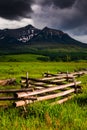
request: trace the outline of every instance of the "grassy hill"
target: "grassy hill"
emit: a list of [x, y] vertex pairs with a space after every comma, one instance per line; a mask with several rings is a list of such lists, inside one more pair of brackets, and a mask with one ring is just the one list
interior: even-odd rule
[[44, 58], [42, 59], [46, 58], [46, 56], [33, 54], [10, 54], [12, 55], [8, 54], [10, 55], [1, 55], [0, 58], [0, 62], [29, 62], [27, 61], [31, 62], [35, 62], [39, 61], [39, 58]]
[[[22, 60], [22, 61], [27, 59], [27, 61], [28, 61], [30, 57], [30, 61], [32, 59], [36, 59], [34, 58], [32, 58], [32, 55], [27, 56], [21, 55], [19, 60], [18, 57], [20, 57], [16, 55], [23, 54], [32, 54], [37, 56], [35, 56], [37, 60], [46, 61], [72, 61], [83, 60], [87, 60], [87, 48], [85, 46], [81, 47], [82, 46], [76, 46], [78, 45], [75, 46], [71, 44], [72, 45], [64, 44], [60, 44], [54, 43], [50, 44], [50, 43], [45, 44], [43, 43], [37, 43], [39, 44], [34, 43], [33, 45], [29, 44], [24, 44], [20, 43], [22, 44], [14, 44], [11, 46], [6, 45], [4, 48], [4, 46], [0, 46], [0, 55], [1, 55], [0, 59], [2, 62], [2, 58], [4, 62], [5, 59], [2, 57], [6, 55], [10, 55], [8, 54], [12, 55], [13, 60], [15, 61], [16, 56], [17, 57], [17, 61], [20, 60], [18, 61]], [[13, 55], [13, 54], [15, 54], [15, 59]], [[37, 45], [34, 45], [35, 44]]]

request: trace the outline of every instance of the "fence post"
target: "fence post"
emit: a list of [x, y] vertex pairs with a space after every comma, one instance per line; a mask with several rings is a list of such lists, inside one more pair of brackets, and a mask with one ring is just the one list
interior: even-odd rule
[[29, 85], [28, 80], [28, 71], [26, 74], [26, 87], [27, 89]]
[[68, 70], [66, 73], [66, 77], [67, 81], [69, 81], [68, 74]]
[[73, 76], [73, 78], [75, 89], [75, 93], [77, 94], [78, 93], [77, 89], [76, 80]]

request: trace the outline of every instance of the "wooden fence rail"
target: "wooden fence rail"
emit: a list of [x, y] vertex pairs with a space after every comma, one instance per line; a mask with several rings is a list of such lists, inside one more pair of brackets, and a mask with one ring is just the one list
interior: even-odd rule
[[50, 88], [45, 89], [47, 88], [40, 90], [37, 91], [37, 90], [33, 92], [26, 92], [28, 93], [24, 92], [19, 93], [21, 92], [15, 94], [15, 97], [20, 98], [18, 97], [23, 97], [35, 95], [44, 93], [53, 91], [62, 89], [73, 86], [80, 84], [82, 82], [78, 81], [80, 82], [76, 82], [76, 85], [75, 83], [71, 83], [67, 84], [54, 87]]
[[[15, 102], [13, 103], [15, 107], [23, 106], [28, 104], [40, 101], [53, 99], [57, 98], [59, 100], [50, 104], [52, 105], [56, 104], [60, 104], [72, 98], [75, 93], [77, 94], [81, 88], [81, 87], [77, 85], [81, 84], [81, 81], [76, 81], [75, 77], [80, 76], [86, 73], [87, 72], [80, 71], [82, 72], [64, 73], [54, 74], [48, 73], [44, 73], [45, 77], [37, 79], [35, 78], [29, 78], [27, 72], [27, 77], [21, 77], [21, 85], [25, 88], [16, 89], [4, 90], [0, 90], [0, 93], [5, 93], [5, 96], [1, 97], [0, 96], [0, 101], [5, 100], [12, 100]], [[10, 95], [8, 94], [11, 93], [14, 95], [12, 97], [6, 96], [6, 94]]]
[[0, 85], [3, 86], [13, 84], [16, 82], [16, 79], [13, 78], [11, 79], [0, 80]]

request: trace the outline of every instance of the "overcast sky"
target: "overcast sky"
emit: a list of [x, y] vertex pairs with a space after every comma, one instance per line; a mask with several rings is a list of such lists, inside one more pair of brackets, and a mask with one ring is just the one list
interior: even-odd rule
[[15, 28], [25, 26], [29, 24], [31, 24], [36, 27], [41, 28], [45, 27], [46, 26], [57, 29], [61, 29], [63, 31], [68, 33], [75, 38], [83, 42], [87, 43], [87, 0], [0, 0], [0, 29], [7, 28]]

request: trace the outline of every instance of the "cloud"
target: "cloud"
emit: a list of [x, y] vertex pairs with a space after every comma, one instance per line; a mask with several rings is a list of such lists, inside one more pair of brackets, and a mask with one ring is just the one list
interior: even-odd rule
[[32, 19], [26, 18], [21, 19], [20, 21], [16, 20], [11, 20], [0, 18], [0, 29], [8, 28], [12, 29], [15, 28], [13, 29], [23, 27], [29, 24], [33, 24], [32, 25], [34, 24]]
[[55, 5], [53, 6], [58, 7], [62, 9], [72, 7], [76, 0], [43, 0], [42, 3], [42, 5]]
[[30, 17], [30, 13], [32, 12], [31, 5], [33, 4], [33, 0], [0, 0], [0, 17], [7, 19], [12, 19], [10, 20], [19, 19], [23, 17]]
[[33, 10], [34, 11], [32, 15], [33, 20], [36, 26], [37, 23], [37, 25], [42, 27], [43, 25], [46, 26], [52, 27], [54, 28], [63, 29], [65, 31], [71, 31], [77, 35], [82, 35], [87, 34], [87, 28], [86, 30], [87, 22], [87, 1], [85, 0], [62, 0], [64, 1], [60, 0], [45, 0], [39, 1], [41, 0], [36, 0], [38, 5], [39, 5], [39, 9]]
[[[87, 0], [0, 0], [0, 17], [1, 17], [5, 19], [12, 21], [20, 21], [25, 18], [29, 19], [28, 18], [32, 20], [33, 21], [29, 23], [34, 23], [34, 25], [40, 28], [44, 28], [42, 27], [47, 26], [54, 28], [61, 29], [65, 31], [72, 31], [72, 33], [78, 35], [82, 35], [87, 34], [87, 28], [86, 30], [87, 22]], [[19, 22], [15, 22], [17, 23]]]

